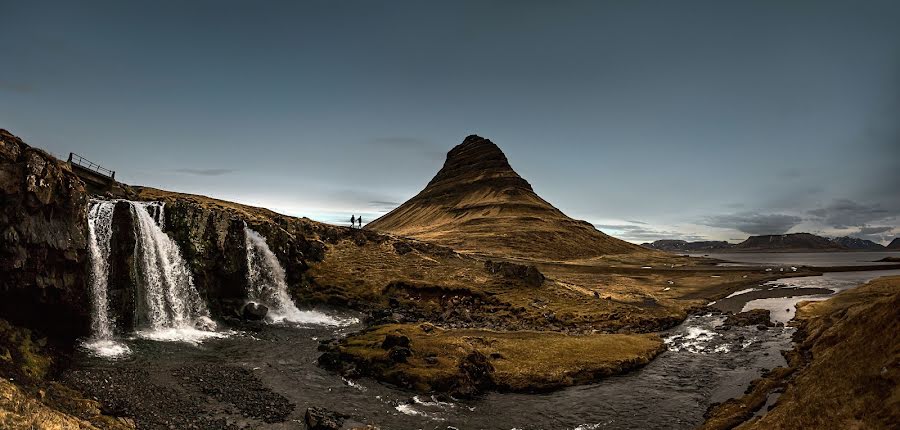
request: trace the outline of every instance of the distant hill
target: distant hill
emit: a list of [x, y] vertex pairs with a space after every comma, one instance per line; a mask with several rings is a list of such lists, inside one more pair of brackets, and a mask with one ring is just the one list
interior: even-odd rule
[[882, 251], [886, 249], [883, 245], [868, 240], [846, 236], [831, 239], [831, 240], [847, 249], [856, 250], [863, 250]]
[[793, 234], [752, 236], [740, 243], [734, 244], [722, 241], [701, 241], [691, 242], [680, 240], [659, 240], [641, 245], [647, 248], [670, 252], [822, 252], [845, 251], [880, 251], [894, 249], [900, 250], [900, 238], [896, 239], [887, 247], [868, 240], [846, 236], [832, 239], [807, 233], [791, 233]]
[[608, 254], [652, 253], [652, 251], [604, 234], [589, 223], [570, 218], [535, 193], [530, 184], [513, 170], [503, 152], [489, 140], [472, 134], [449, 152], [442, 168], [421, 192], [392, 211], [368, 224], [365, 228], [410, 237], [443, 245], [464, 252], [474, 252], [501, 256], [555, 260], [587, 258]]
[[891, 250], [900, 250], [900, 238], [896, 238], [891, 241], [889, 245], [887, 245], [886, 249]]
[[709, 251], [720, 251], [732, 248], [734, 245], [725, 241], [700, 241], [690, 242], [682, 240], [658, 240], [651, 243], [643, 243], [642, 246], [653, 249], [670, 252], [686, 252]]
[[791, 234], [752, 236], [733, 247], [737, 251], [806, 251], [810, 252], [823, 251], [834, 251], [847, 250], [842, 245], [827, 238], [807, 233], [795, 233]]

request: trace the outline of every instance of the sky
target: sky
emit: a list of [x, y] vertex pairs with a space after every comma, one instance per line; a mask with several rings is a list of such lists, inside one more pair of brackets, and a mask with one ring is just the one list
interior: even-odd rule
[[419, 192], [442, 166], [446, 152], [472, 133], [495, 141], [536, 192], [572, 217], [590, 221], [609, 234], [634, 242], [668, 239], [739, 241], [750, 235], [801, 232], [860, 237], [884, 243], [900, 233], [900, 2], [894, 1], [344, 1], [260, 1], [59, 2], [0, 0], [0, 53], [0, 127], [63, 158], [73, 151], [112, 169], [121, 182], [200, 194], [266, 207], [288, 214], [341, 224], [355, 213], [369, 222]]

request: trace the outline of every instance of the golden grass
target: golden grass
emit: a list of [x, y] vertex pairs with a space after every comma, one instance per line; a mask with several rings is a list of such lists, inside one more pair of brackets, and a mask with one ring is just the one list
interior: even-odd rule
[[[527, 331], [501, 332], [474, 329], [446, 330], [427, 325], [396, 324], [383, 326], [345, 339], [339, 347], [341, 352], [367, 364], [368, 368], [385, 373], [374, 376], [391, 381], [408, 380], [413, 388], [425, 391], [449, 384], [448, 380], [459, 379], [460, 366], [474, 351], [486, 357], [493, 368], [490, 379], [494, 389], [513, 391], [540, 391], [593, 381], [601, 377], [621, 373], [647, 363], [664, 349], [661, 339], [653, 334], [628, 335], [618, 334], [567, 335], [561, 333]], [[388, 351], [381, 346], [387, 335], [406, 336], [410, 341], [411, 355], [405, 363], [392, 363]]]
[[802, 340], [790, 355], [790, 369], [777, 369], [763, 379], [755, 382], [747, 395], [740, 399], [734, 399], [713, 410], [703, 429], [730, 429], [748, 418], [752, 411], [760, 407], [773, 389], [785, 389], [773, 408], [762, 417], [740, 424], [739, 429], [794, 429], [803, 428], [882, 429], [895, 428], [900, 419], [900, 277], [880, 278], [867, 284], [841, 293], [826, 301], [803, 303], [797, 308]]

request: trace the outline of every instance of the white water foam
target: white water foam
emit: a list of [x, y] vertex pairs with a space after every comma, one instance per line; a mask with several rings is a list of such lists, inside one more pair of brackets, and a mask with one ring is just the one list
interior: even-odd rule
[[333, 317], [318, 311], [298, 309], [291, 299], [287, 289], [286, 274], [278, 259], [268, 246], [265, 237], [245, 225], [245, 239], [248, 268], [247, 280], [250, 300], [267, 306], [269, 310], [266, 319], [273, 323], [290, 323], [306, 325], [342, 326], [352, 324], [359, 321], [352, 318], [345, 319]]
[[673, 351], [681, 351], [683, 350], [694, 353], [702, 353], [706, 352], [708, 344], [718, 334], [710, 330], [699, 327], [692, 326], [687, 328], [686, 333], [675, 334], [662, 339], [668, 348]]
[[110, 339], [92, 339], [83, 343], [82, 346], [88, 350], [93, 355], [104, 358], [113, 359], [124, 357], [130, 354], [131, 352], [130, 348], [123, 343]]
[[211, 331], [199, 329], [191, 327], [184, 326], [182, 327], [175, 327], [139, 330], [135, 332], [135, 337], [149, 340], [169, 342], [182, 342], [196, 345], [210, 339], [218, 339], [227, 337], [233, 333], [229, 331]]
[[726, 299], [752, 292], [758, 291], [762, 290], [758, 288], [748, 288], [742, 290], [736, 291], [726, 297]]

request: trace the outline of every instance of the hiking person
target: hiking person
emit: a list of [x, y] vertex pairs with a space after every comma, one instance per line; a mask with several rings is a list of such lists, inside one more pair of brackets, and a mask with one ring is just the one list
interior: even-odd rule
[[359, 224], [359, 227], [361, 230], [362, 226], [362, 218], [360, 215], [357, 219], [357, 220]]
[[355, 215], [351, 215], [351, 228], [355, 227], [356, 225], [356, 220]]

